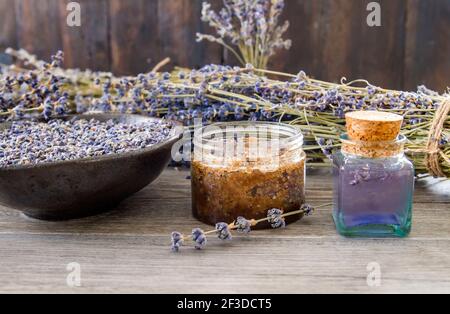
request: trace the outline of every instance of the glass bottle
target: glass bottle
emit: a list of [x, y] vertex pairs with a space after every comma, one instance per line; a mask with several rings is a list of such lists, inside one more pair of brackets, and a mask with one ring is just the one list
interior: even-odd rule
[[[191, 166], [192, 172], [192, 207], [194, 216], [201, 221], [208, 224], [214, 224], [221, 221], [231, 223], [240, 215], [248, 219], [258, 219], [266, 217], [267, 211], [273, 208], [277, 208], [287, 212], [298, 210], [305, 202], [305, 162], [306, 156], [303, 150], [303, 134], [293, 126], [283, 124], [262, 122], [231, 122], [214, 124], [196, 131], [194, 138], [194, 153]], [[300, 219], [300, 215], [293, 215], [288, 222]], [[262, 224], [262, 229], [270, 226]]]
[[353, 131], [364, 132], [360, 125], [351, 124], [350, 128], [356, 128], [350, 131], [358, 140], [352, 139], [347, 133], [341, 137], [342, 143], [342, 150], [333, 156], [334, 170], [334, 191], [335, 204], [333, 214], [337, 230], [341, 235], [353, 237], [406, 237], [411, 230], [414, 184], [414, 166], [406, 157], [404, 151], [405, 137], [400, 135], [392, 140], [388, 133], [395, 133], [396, 128], [387, 133], [379, 132], [378, 135], [382, 134], [381, 139], [385, 136], [386, 140], [380, 140], [379, 136], [369, 136], [377, 132], [377, 125], [371, 127], [369, 122], [367, 128], [368, 133], [363, 136], [355, 136]]

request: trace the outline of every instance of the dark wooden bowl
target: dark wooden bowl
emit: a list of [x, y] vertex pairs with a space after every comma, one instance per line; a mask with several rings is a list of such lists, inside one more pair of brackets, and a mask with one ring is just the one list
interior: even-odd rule
[[[89, 216], [112, 209], [121, 201], [140, 190], [155, 180], [170, 162], [172, 146], [182, 137], [183, 127], [174, 122], [174, 127], [169, 138], [165, 142], [143, 149], [126, 153], [71, 161], [65, 161], [7, 168], [0, 168], [0, 204], [20, 210], [26, 215], [34, 218], [46, 220], [64, 220]], [[105, 114], [90, 114], [70, 117], [89, 119], [94, 118], [100, 121], [106, 121], [112, 119], [125, 123], [132, 123], [156, 119], [147, 117], [135, 115]], [[0, 129], [8, 127], [8, 123], [0, 124]]]

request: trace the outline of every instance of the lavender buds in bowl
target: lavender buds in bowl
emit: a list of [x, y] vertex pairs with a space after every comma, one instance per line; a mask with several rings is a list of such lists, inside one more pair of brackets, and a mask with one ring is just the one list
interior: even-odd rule
[[113, 208], [122, 200], [140, 190], [155, 180], [169, 163], [172, 145], [182, 136], [183, 128], [176, 123], [142, 116], [123, 114], [91, 114], [69, 116], [48, 121], [39, 121], [23, 120], [0, 124], [0, 203], [19, 210], [30, 217], [47, 220], [65, 220], [93, 215]]

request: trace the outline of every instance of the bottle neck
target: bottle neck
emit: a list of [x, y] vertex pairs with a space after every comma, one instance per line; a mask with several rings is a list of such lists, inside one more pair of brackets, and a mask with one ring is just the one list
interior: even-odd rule
[[403, 152], [397, 153], [399, 154], [391, 155], [375, 156], [373, 155], [369, 156], [366, 154], [359, 154], [348, 152], [344, 150], [341, 150], [341, 154], [347, 158], [362, 159], [370, 159], [391, 160], [395, 160], [400, 159], [405, 157], [405, 153]]
[[349, 139], [345, 136], [341, 137], [342, 143], [342, 151], [344, 154], [353, 155], [360, 157], [369, 158], [387, 158], [400, 156], [404, 155], [404, 145], [407, 139], [403, 136], [398, 137], [398, 139], [393, 141], [353, 141]]

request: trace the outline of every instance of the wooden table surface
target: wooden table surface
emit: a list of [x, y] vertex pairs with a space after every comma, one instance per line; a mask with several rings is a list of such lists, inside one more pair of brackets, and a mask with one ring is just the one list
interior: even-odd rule
[[[450, 181], [430, 179], [418, 182], [412, 234], [408, 239], [346, 239], [336, 234], [330, 208], [319, 209], [315, 214], [282, 230], [255, 231], [249, 236], [238, 236], [227, 244], [211, 237], [206, 250], [199, 251], [186, 247], [178, 254], [172, 253], [169, 248], [171, 231], [176, 230], [188, 233], [194, 227], [210, 228], [197, 222], [190, 213], [190, 183], [185, 170], [168, 169], [155, 183], [123, 202], [117, 210], [99, 216], [66, 222], [43, 222], [30, 219], [11, 209], [0, 206], [0, 292], [63, 293], [143, 292], [148, 293], [298, 293], [359, 292], [363, 293], [420, 292], [450, 292]], [[308, 174], [307, 193], [308, 202], [317, 205], [329, 203], [333, 197], [330, 174]], [[69, 287], [66, 280], [69, 273], [66, 266], [71, 263], [78, 263], [81, 268], [81, 287]], [[380, 267], [381, 281], [379, 286], [367, 285], [368, 263], [377, 263]]]

